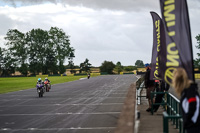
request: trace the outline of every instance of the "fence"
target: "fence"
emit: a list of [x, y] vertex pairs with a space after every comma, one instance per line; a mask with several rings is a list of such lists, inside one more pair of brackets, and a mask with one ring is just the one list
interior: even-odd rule
[[[182, 115], [181, 117], [180, 101], [174, 96], [170, 93], [166, 92], [151, 92], [151, 97], [152, 107], [151, 112], [153, 116], [153, 106], [156, 105], [163, 105], [165, 110], [167, 111], [163, 112], [163, 133], [168, 133], [168, 123], [170, 119], [172, 123], [179, 131], [179, 133], [184, 133], [183, 126]], [[164, 97], [163, 98], [163, 99], [161, 103], [153, 103], [153, 99], [153, 98], [155, 94], [163, 94], [166, 96]]]
[[[140, 85], [139, 83], [139, 86], [136, 87], [137, 89], [136, 93], [137, 97], [137, 104], [139, 105], [141, 102], [141, 97], [145, 97], [147, 96], [142, 96], [141, 93], [144, 88], [145, 88], [144, 83], [143, 81]], [[137, 84], [137, 83], [136, 82], [136, 84]]]
[[[151, 102], [152, 104], [151, 113], [153, 116], [154, 110], [154, 106], [157, 105], [162, 105], [164, 108], [165, 109], [166, 104], [167, 106], [167, 102], [165, 98], [165, 97], [168, 92], [151, 92]], [[153, 102], [154, 100], [153, 101], [154, 95], [164, 95], [163, 99], [162, 97], [162, 102], [160, 103], [155, 103]]]
[[142, 95], [144, 96], [141, 95], [141, 93], [143, 90], [144, 89], [145, 89], [144, 79], [144, 75], [139, 76], [141, 77], [136, 81], [136, 90], [137, 88], [136, 92], [137, 104], [139, 105], [141, 102], [141, 97], [146, 97], [147, 96]]

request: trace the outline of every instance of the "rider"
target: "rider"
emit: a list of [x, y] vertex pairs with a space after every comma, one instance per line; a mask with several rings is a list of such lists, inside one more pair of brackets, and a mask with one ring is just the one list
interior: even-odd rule
[[90, 73], [88, 73], [88, 80], [90, 77]]
[[46, 77], [44, 81], [44, 82], [47, 81], [48, 81], [49, 87], [51, 88], [50, 80]]
[[[42, 78], [38, 78], [37, 84], [43, 84], [44, 86], [44, 82], [40, 79]], [[37, 87], [37, 89], [38, 89], [38, 88]]]
[[50, 82], [50, 80], [46, 77], [44, 81], [48, 81], [49, 84]]
[[43, 84], [43, 80], [42, 82], [41, 78], [38, 78], [37, 84]]

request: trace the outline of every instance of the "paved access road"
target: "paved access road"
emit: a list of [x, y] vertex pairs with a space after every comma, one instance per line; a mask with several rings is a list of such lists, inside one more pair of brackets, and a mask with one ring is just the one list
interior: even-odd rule
[[50, 92], [46, 92], [42, 98], [39, 98], [36, 92], [36, 89], [34, 88], [27, 90], [15, 92], [4, 94], [0, 94], [0, 132], [3, 133], [113, 133], [117, 123], [124, 101], [126, 97], [129, 86], [137, 80], [137, 77], [134, 75], [109, 75], [105, 76], [94, 77], [89, 79], [83, 79], [76, 81], [61, 84], [53, 85]]

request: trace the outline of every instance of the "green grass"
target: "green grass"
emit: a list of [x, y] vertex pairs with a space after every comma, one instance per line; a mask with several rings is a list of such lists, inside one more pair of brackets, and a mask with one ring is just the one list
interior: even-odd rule
[[[27, 89], [33, 88], [37, 85], [36, 84], [38, 77], [11, 77], [7, 78], [0, 78], [0, 94], [5, 93], [16, 91]], [[62, 76], [48, 77], [48, 78], [51, 82], [51, 84], [55, 84], [67, 82], [73, 81], [77, 80], [81, 78], [85, 78], [86, 76], [87, 75], [83, 76], [85, 75], [81, 76], [64, 76], [60, 77]], [[44, 78], [41, 79], [44, 80]]]

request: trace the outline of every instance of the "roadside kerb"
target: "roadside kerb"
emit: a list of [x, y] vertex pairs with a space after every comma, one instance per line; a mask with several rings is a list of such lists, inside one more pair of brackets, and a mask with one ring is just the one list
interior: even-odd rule
[[115, 132], [116, 133], [134, 133], [135, 117], [135, 111], [136, 95], [136, 83], [133, 83], [129, 88], [126, 98], [124, 103], [123, 108], [121, 112], [119, 117], [117, 126]]

